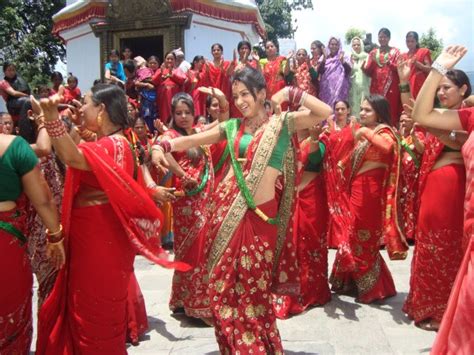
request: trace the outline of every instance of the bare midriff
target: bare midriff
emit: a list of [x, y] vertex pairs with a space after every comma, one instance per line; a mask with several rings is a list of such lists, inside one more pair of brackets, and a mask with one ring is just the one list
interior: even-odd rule
[[16, 202], [12, 201], [1, 201], [0, 204], [0, 212], [6, 212], [12, 210], [16, 207]]
[[373, 161], [368, 160], [364, 162], [357, 173], [357, 175], [359, 175], [368, 171], [381, 168], [386, 169], [388, 168], [388, 165], [384, 163]]
[[107, 196], [104, 191], [91, 187], [87, 185], [81, 185], [77, 194], [74, 200], [74, 207], [83, 207], [101, 205], [109, 203], [109, 200]]
[[464, 165], [464, 163], [461, 152], [443, 152], [438, 158], [432, 169], [432, 171], [443, 167], [451, 164]]

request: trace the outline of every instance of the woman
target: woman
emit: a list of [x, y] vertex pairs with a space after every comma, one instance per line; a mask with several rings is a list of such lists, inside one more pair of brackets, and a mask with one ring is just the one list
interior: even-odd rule
[[329, 117], [327, 121], [328, 127], [326, 134], [322, 136], [322, 140], [326, 147], [323, 164], [324, 164], [323, 173], [326, 190], [327, 200], [329, 210], [328, 221], [327, 243], [329, 248], [337, 248], [345, 238], [347, 229], [350, 225], [349, 197], [346, 186], [341, 178], [340, 171], [339, 162], [349, 155], [353, 148], [354, 143], [352, 132], [352, 125], [350, 117], [351, 109], [347, 101], [336, 101], [334, 108], [335, 114]]
[[159, 59], [155, 56], [150, 56], [147, 61], [147, 65], [153, 72], [154, 74], [160, 67], [160, 63]]
[[213, 58], [212, 62], [206, 61], [204, 69], [205, 69], [205, 81], [209, 86], [217, 88], [222, 91], [225, 95], [228, 101], [231, 101], [231, 92], [230, 79], [228, 71], [230, 65], [229, 61], [224, 60], [223, 53], [224, 50], [222, 45], [220, 43], [216, 43], [211, 46], [211, 51]]
[[265, 44], [265, 48], [266, 58], [260, 59], [259, 62], [261, 68], [263, 72], [264, 77], [267, 84], [267, 99], [270, 100], [275, 93], [282, 89], [286, 85], [284, 77], [284, 73], [286, 65], [286, 57], [278, 55], [278, 48], [274, 41], [268, 40]]
[[[455, 132], [443, 131], [429, 129], [424, 141], [424, 152], [420, 167], [419, 192], [420, 197], [416, 236], [416, 244], [411, 273], [410, 290], [403, 309], [414, 320], [416, 325], [427, 330], [434, 330], [438, 328], [447, 305], [449, 295], [463, 256], [462, 242], [463, 234], [463, 207], [466, 183], [465, 168], [460, 149], [465, 140], [462, 135]], [[450, 109], [457, 109], [461, 108], [463, 100], [469, 96], [471, 91], [469, 80], [465, 73], [459, 70], [449, 70], [439, 83], [437, 96], [442, 107]]]
[[288, 274], [296, 273], [299, 280], [299, 291], [297, 296], [279, 295], [273, 295], [273, 302], [276, 316], [281, 319], [304, 312], [309, 306], [323, 305], [330, 301], [331, 295], [329, 288], [327, 273], [328, 268], [327, 227], [328, 213], [324, 183], [322, 176], [322, 163], [326, 147], [319, 139], [322, 130], [319, 125], [306, 131], [299, 131], [300, 147], [298, 156], [297, 193], [295, 210], [292, 221], [293, 227], [292, 243], [286, 243], [292, 247], [285, 247], [281, 257], [284, 258], [284, 253], [295, 253], [294, 257], [288, 256], [288, 260], [295, 259], [290, 263], [280, 268]]
[[13, 63], [6, 61], [3, 65], [4, 80], [2, 80], [0, 87], [4, 100], [5, 100], [8, 112], [12, 117], [14, 122], [18, 122], [19, 116], [26, 116], [27, 104], [29, 100], [30, 88], [27, 82], [20, 76], [16, 73], [16, 67]]
[[[202, 309], [208, 307], [206, 294], [193, 291], [199, 289], [199, 284], [204, 281], [197, 276], [203, 272], [199, 269], [205, 265], [204, 258], [205, 227], [209, 220], [210, 202], [210, 195], [214, 187], [214, 179], [212, 163], [209, 147], [202, 146], [195, 148], [191, 148], [184, 152], [177, 152], [167, 156], [167, 161], [171, 164], [170, 169], [174, 176], [173, 186], [182, 193], [182, 197], [178, 198], [173, 204], [174, 218], [174, 247], [175, 259], [184, 261], [194, 268], [188, 272], [175, 272], [173, 279], [171, 298], [169, 303], [170, 309], [174, 312], [184, 311], [188, 316], [199, 318], [202, 316]], [[194, 104], [189, 94], [179, 93], [173, 97], [171, 104], [172, 119], [171, 128], [163, 134], [160, 141], [168, 141], [175, 138], [190, 136], [199, 131], [194, 128]]]
[[408, 48], [408, 52], [402, 54], [401, 57], [405, 60], [409, 60], [411, 69], [409, 82], [410, 84], [411, 94], [415, 100], [419, 91], [430, 71], [432, 62], [430, 50], [427, 48], [420, 48], [419, 41], [419, 37], [417, 32], [411, 31], [406, 34], [406, 44]]
[[59, 96], [41, 100], [46, 127], [58, 156], [69, 168], [65, 186], [62, 216], [65, 232], [68, 237], [67, 250], [68, 262], [59, 274], [53, 289], [40, 311], [39, 318], [37, 354], [61, 354], [66, 352], [126, 354], [125, 344], [127, 325], [127, 295], [132, 273], [135, 254], [140, 253], [158, 264], [170, 265], [156, 255], [161, 251], [156, 241], [162, 217], [152, 200], [134, 180], [134, 176], [139, 170], [136, 154], [123, 135], [123, 131], [128, 125], [125, 93], [115, 85], [100, 84], [93, 87], [85, 98], [84, 104], [80, 109], [86, 127], [97, 133], [99, 140], [95, 142], [75, 145], [58, 116], [57, 108]]
[[105, 68], [105, 78], [113, 83], [120, 83], [125, 84], [126, 78], [122, 62], [120, 60], [120, 55], [117, 49], [112, 49], [109, 54], [109, 62], [106, 63]]
[[37, 166], [38, 160], [34, 152], [23, 138], [4, 134], [0, 134], [0, 246], [1, 254], [0, 265], [1, 269], [0, 278], [3, 286], [0, 292], [0, 354], [24, 354], [29, 353], [33, 330], [32, 323], [32, 291], [33, 281], [27, 249], [28, 240], [25, 236], [26, 231], [26, 208], [23, 192], [33, 205], [47, 228], [48, 239], [47, 248], [48, 260], [57, 271], [64, 263], [65, 257], [63, 243], [63, 235], [56, 207], [46, 182]]
[[415, 121], [425, 126], [442, 130], [466, 130], [470, 134], [468, 141], [464, 144], [462, 149], [467, 169], [467, 182], [465, 202], [464, 229], [464, 238], [465, 254], [450, 296], [447, 308], [445, 313], [432, 350], [432, 354], [469, 354], [474, 352], [474, 339], [472, 335], [472, 310], [474, 306], [474, 297], [473, 293], [474, 277], [472, 270], [474, 266], [473, 254], [474, 250], [474, 200], [473, 196], [474, 146], [474, 137], [472, 133], [474, 126], [474, 111], [472, 107], [458, 110], [434, 109], [433, 104], [436, 92], [447, 71], [451, 69], [468, 52], [464, 46], [448, 46], [440, 55], [433, 64], [432, 69], [421, 89], [414, 107], [413, 116]]
[[[272, 270], [279, 254], [279, 248], [286, 234], [286, 227], [290, 217], [294, 188], [294, 159], [292, 138], [294, 129], [306, 129], [320, 122], [332, 112], [329, 106], [296, 88], [285, 88], [272, 97], [278, 113], [269, 120], [265, 111], [264, 102], [266, 97], [265, 80], [258, 70], [246, 68], [236, 73], [232, 86], [234, 101], [244, 117], [242, 121], [230, 120], [210, 130], [187, 137], [180, 137], [158, 147], [153, 152], [154, 162], [159, 165], [165, 164], [163, 151], [181, 151], [204, 144], [212, 144], [227, 139], [232, 163], [232, 172], [218, 186], [213, 200], [215, 212], [208, 235], [210, 247], [207, 257], [209, 276], [209, 300], [217, 339], [221, 352], [266, 354], [282, 354], [282, 347], [271, 302]], [[300, 104], [308, 110], [282, 115], [278, 109], [283, 102], [291, 99], [293, 104]], [[285, 178], [284, 191], [276, 193], [276, 185], [282, 172]], [[277, 196], [281, 196], [279, 213]]]
[[370, 78], [364, 73], [363, 69], [367, 60], [368, 54], [363, 49], [363, 43], [362, 39], [358, 37], [354, 37], [351, 41], [352, 52], [351, 57], [352, 69], [350, 79], [351, 86], [349, 94], [349, 101], [352, 108], [352, 114], [356, 117], [358, 117], [360, 112], [360, 105], [363, 98], [369, 95]]
[[398, 126], [398, 120], [402, 110], [400, 98], [399, 84], [399, 80], [397, 72], [397, 64], [400, 53], [397, 48], [388, 46], [391, 36], [390, 31], [386, 28], [381, 28], [378, 33], [378, 40], [381, 48], [375, 48], [370, 52], [364, 68], [365, 73], [371, 78], [370, 93], [384, 96], [390, 104], [391, 125]]
[[313, 83], [317, 78], [318, 74], [313, 66], [310, 64], [306, 49], [299, 49], [296, 53], [296, 59], [293, 57], [288, 61], [285, 69], [285, 73], [288, 79], [288, 81], [292, 83], [292, 85], [297, 87], [308, 92], [310, 95], [317, 96], [316, 89]]
[[322, 61], [319, 67], [320, 83], [320, 89], [319, 96], [322, 101], [326, 102], [329, 106], [333, 107], [335, 102], [339, 100], [347, 100], [348, 98], [350, 85], [349, 78], [351, 71], [351, 64], [347, 57], [346, 59], [342, 48], [341, 41], [335, 37], [331, 37], [328, 44], [329, 51]]
[[181, 91], [186, 79], [186, 75], [178, 68], [175, 68], [176, 56], [173, 51], [170, 51], [165, 54], [165, 60], [160, 69], [156, 71], [152, 79], [152, 81], [157, 91], [157, 103], [159, 118], [166, 126], [170, 120], [171, 115], [170, 108], [171, 101], [174, 95]]
[[204, 70], [205, 60], [203, 56], [197, 54], [194, 58], [191, 64], [191, 68], [187, 73], [188, 79], [186, 82], [186, 92], [192, 96], [194, 104], [196, 116], [205, 115], [206, 113], [206, 96], [200, 93], [199, 87], [204, 86], [209, 86], [205, 81], [205, 75]]
[[350, 187], [350, 209], [354, 216], [348, 239], [340, 245], [334, 264], [331, 280], [334, 291], [342, 293], [355, 293], [358, 301], [362, 303], [369, 303], [396, 295], [395, 285], [389, 270], [379, 251], [381, 238], [383, 237], [391, 259], [402, 259], [406, 258], [408, 248], [398, 225], [397, 196], [397, 183], [400, 171], [400, 149], [396, 133], [390, 126], [390, 114], [388, 101], [379, 95], [366, 97], [361, 106], [360, 122], [362, 126], [354, 132], [354, 138], [357, 143], [352, 154], [345, 162], [344, 176]]

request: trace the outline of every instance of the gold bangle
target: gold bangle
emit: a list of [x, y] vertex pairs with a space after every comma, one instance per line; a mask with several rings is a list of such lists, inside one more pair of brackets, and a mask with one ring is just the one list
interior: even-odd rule
[[51, 242], [48, 240], [47, 239], [47, 244], [50, 245], [56, 245], [63, 242], [64, 238], [64, 235], [62, 238], [55, 242]]
[[48, 229], [46, 229], [46, 234], [49, 236], [55, 236], [61, 234], [63, 230], [63, 227], [61, 223], [59, 226], [59, 228], [56, 232], [52, 232]]

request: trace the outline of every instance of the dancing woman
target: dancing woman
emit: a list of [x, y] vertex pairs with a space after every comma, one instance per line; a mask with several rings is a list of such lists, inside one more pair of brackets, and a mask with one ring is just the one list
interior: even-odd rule
[[400, 172], [400, 149], [396, 132], [390, 126], [390, 115], [388, 101], [379, 95], [368, 96], [362, 103], [360, 118], [362, 126], [354, 132], [354, 138], [357, 143], [351, 156], [343, 161], [345, 178], [350, 187], [350, 207], [353, 214], [352, 226], [347, 240], [340, 245], [334, 264], [331, 280], [334, 291], [342, 293], [351, 293], [355, 291], [358, 301], [368, 303], [395, 295], [395, 286], [389, 270], [379, 251], [380, 243], [383, 236], [391, 259], [404, 259], [408, 248], [398, 225], [397, 202], [398, 179]]
[[[215, 193], [215, 210], [208, 234], [211, 246], [207, 255], [209, 278], [209, 300], [217, 338], [221, 352], [267, 354], [265, 353], [282, 354], [283, 350], [271, 301], [271, 292], [273, 267], [278, 258], [280, 248], [286, 234], [293, 200], [295, 161], [293, 135], [296, 129], [306, 129], [322, 121], [331, 114], [331, 108], [298, 88], [285, 88], [274, 95], [272, 100], [278, 112], [269, 120], [264, 105], [266, 94], [264, 76], [257, 70], [245, 68], [236, 73], [231, 87], [236, 105], [244, 116], [243, 120], [232, 119], [208, 131], [190, 136], [177, 138], [154, 147], [153, 158], [156, 165], [167, 164], [164, 158], [164, 152], [181, 151], [204, 144], [212, 144], [227, 139], [233, 169], [218, 187]], [[279, 106], [285, 101], [301, 104], [306, 110], [293, 113], [280, 114]], [[276, 193], [277, 185], [285, 189], [280, 193]]]
[[123, 135], [123, 130], [129, 126], [124, 92], [116, 86], [98, 84], [86, 95], [84, 104], [80, 110], [87, 128], [97, 133], [99, 141], [75, 145], [59, 118], [57, 108], [59, 96], [41, 100], [46, 127], [58, 156], [69, 168], [66, 179], [62, 215], [64, 230], [67, 240], [66, 246], [68, 261], [59, 274], [53, 289], [40, 311], [39, 317], [37, 354], [90, 353], [103, 353], [126, 354], [125, 346], [127, 323], [127, 293], [136, 253], [140, 253], [158, 264], [170, 265], [158, 256], [158, 243], [153, 243], [158, 236], [162, 216], [154, 203], [142, 187], [135, 182], [134, 177], [138, 172], [136, 153]]
[[474, 338], [472, 334], [473, 325], [471, 313], [474, 306], [474, 275], [472, 271], [474, 267], [474, 197], [473, 193], [474, 189], [473, 183], [474, 179], [474, 136], [472, 132], [474, 128], [474, 111], [473, 107], [455, 110], [434, 109], [433, 104], [437, 89], [445, 74], [468, 52], [464, 46], [448, 46], [440, 55], [433, 64], [432, 69], [421, 89], [414, 107], [413, 116], [415, 121], [425, 126], [442, 130], [466, 130], [469, 134], [469, 139], [463, 146], [462, 151], [467, 169], [467, 184], [465, 200], [464, 229], [465, 254], [456, 278], [442, 322], [432, 349], [432, 354], [470, 354], [474, 352]]

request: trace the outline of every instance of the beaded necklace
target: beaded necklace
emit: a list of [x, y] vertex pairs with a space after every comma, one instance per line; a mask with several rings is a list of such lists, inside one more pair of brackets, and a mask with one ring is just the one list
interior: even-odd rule
[[383, 60], [384, 58], [383, 63], [381, 63], [380, 58], [380, 48], [377, 48], [376, 55], [375, 60], [376, 58], [376, 62], [379, 67], [382, 67], [388, 62], [389, 54], [390, 51], [386, 52], [384, 55]]

